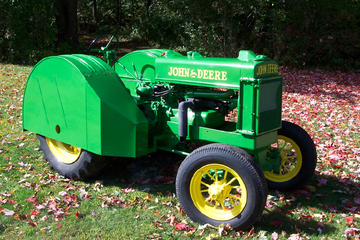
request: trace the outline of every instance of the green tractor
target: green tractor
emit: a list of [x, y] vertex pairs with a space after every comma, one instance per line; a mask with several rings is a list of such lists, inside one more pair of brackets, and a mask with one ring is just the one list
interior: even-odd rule
[[[252, 226], [262, 213], [267, 197], [267, 187], [282, 190], [293, 190], [306, 184], [314, 173], [317, 158], [314, 144], [311, 138], [300, 126], [281, 120], [282, 108], [282, 77], [278, 72], [278, 64], [263, 55], [256, 55], [250, 51], [240, 51], [237, 58], [210, 58], [193, 51], [187, 52], [186, 56], [168, 49], [136, 50], [115, 61], [118, 42], [116, 35], [107, 34], [97, 37], [91, 44], [87, 54], [53, 56], [41, 60], [33, 69], [28, 78], [23, 100], [23, 129], [37, 133], [41, 148], [51, 167], [65, 177], [77, 180], [87, 178], [97, 173], [107, 162], [108, 156], [120, 158], [135, 158], [162, 150], [186, 156], [178, 170], [176, 181], [176, 193], [182, 208], [193, 221], [215, 225], [230, 224], [235, 229], [245, 230]], [[228, 113], [237, 110], [237, 120], [228, 121]], [[94, 50], [94, 45], [105, 40], [106, 46]], [[194, 150], [189, 147], [191, 142], [202, 146]], [[91, 55], [90, 53], [103, 54], [103, 59]], [[116, 45], [116, 50], [110, 50], [111, 43]]]

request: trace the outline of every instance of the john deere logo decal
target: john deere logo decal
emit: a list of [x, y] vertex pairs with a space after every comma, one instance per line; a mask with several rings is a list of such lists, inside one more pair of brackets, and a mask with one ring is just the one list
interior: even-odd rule
[[168, 72], [168, 76], [171, 76], [189, 78], [205, 79], [214, 80], [227, 80], [227, 73], [228, 72], [224, 71], [211, 70], [199, 69], [181, 68], [175, 67], [170, 67], [170, 71]]
[[266, 65], [262, 65], [257, 68], [256, 75], [257, 76], [268, 74], [278, 73], [278, 65], [276, 64], [268, 64]]

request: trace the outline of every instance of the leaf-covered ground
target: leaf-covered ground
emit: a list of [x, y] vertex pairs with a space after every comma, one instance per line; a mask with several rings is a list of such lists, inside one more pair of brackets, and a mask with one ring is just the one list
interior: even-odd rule
[[186, 236], [196, 239], [208, 239], [241, 237], [252, 239], [360, 239], [360, 110], [360, 73], [313, 70], [282, 69], [281, 73], [284, 77], [283, 118], [298, 124], [308, 131], [317, 146], [318, 160], [315, 176], [307, 186], [294, 192], [284, 192], [270, 191], [264, 213], [254, 227], [248, 231], [235, 232], [228, 226], [215, 227], [194, 223], [184, 215], [175, 196], [174, 180], [181, 158], [167, 153], [158, 153], [138, 159], [115, 159], [94, 179], [74, 182], [60, 176], [49, 168], [38, 148], [38, 142], [34, 134], [22, 131], [21, 120], [22, 96], [26, 80], [31, 68], [11, 65], [0, 65], [0, 238], [7, 239], [25, 238], [30, 239], [57, 239], [61, 238], [82, 239], [182, 239]]

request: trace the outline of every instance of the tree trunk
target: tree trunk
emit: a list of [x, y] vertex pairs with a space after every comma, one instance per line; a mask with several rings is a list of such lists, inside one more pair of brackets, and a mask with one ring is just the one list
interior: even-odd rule
[[56, 20], [58, 28], [58, 41], [59, 43], [64, 42], [69, 42], [72, 46], [76, 48], [79, 44], [78, 37], [78, 32], [77, 9], [77, 0], [56, 0], [55, 5], [58, 11], [58, 13], [56, 17]]
[[147, 17], [151, 16], [150, 15], [150, 7], [152, 3], [152, 0], [147, 0]]
[[121, 0], [116, 0], [116, 20], [121, 27], [122, 23], [122, 12], [121, 10], [122, 4]]
[[93, 17], [94, 22], [97, 22], [97, 1], [95, 0], [93, 0], [93, 5], [92, 9]]

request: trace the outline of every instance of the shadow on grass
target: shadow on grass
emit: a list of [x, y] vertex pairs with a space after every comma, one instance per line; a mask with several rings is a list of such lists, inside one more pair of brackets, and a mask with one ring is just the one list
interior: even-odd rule
[[[342, 219], [341, 214], [349, 214], [349, 208], [353, 207], [350, 202], [355, 198], [353, 194], [357, 188], [357, 183], [353, 182], [341, 183], [336, 177], [320, 176], [315, 176], [308, 185], [301, 189], [288, 192], [280, 192], [273, 190], [269, 190], [269, 194], [268, 205], [258, 222], [255, 225], [255, 230], [258, 231], [274, 232], [299, 233], [315, 236], [324, 236], [324, 234], [332, 234], [339, 229], [336, 225], [344, 224], [343, 220], [340, 224], [339, 219]], [[96, 180], [102, 180], [105, 186], [116, 186], [124, 189], [130, 187], [139, 191], [147, 191], [151, 194], [156, 195], [171, 195], [175, 193], [175, 182], [177, 170], [183, 158], [179, 155], [160, 151], [150, 155], [135, 159], [131, 158], [116, 159], [112, 159], [96, 178]], [[326, 184], [320, 185], [317, 179], [326, 179]], [[277, 200], [273, 201], [270, 196], [274, 196]]]
[[[345, 217], [353, 215], [359, 208], [353, 201], [359, 192], [359, 184], [352, 180], [342, 181], [333, 176], [315, 176], [311, 179], [310, 183], [301, 189], [287, 192], [280, 192], [273, 190], [269, 190], [269, 195], [273, 196], [279, 200], [282, 196], [284, 201], [278, 200], [275, 204], [264, 211], [260, 221], [255, 224], [255, 228], [265, 231], [272, 232], [278, 230], [288, 232], [306, 233], [307, 235], [323, 237], [325, 235], [330, 235], [343, 234], [343, 232], [339, 233], [339, 225], [343, 225], [346, 228], [351, 227], [350, 223], [346, 222]], [[324, 184], [319, 184], [318, 179], [322, 179]]]
[[[102, 180], [104, 185], [125, 188], [131, 187], [137, 190], [141, 191], [145, 190], [152, 194], [160, 193], [164, 195], [172, 193], [175, 193], [175, 182], [177, 170], [179, 166], [184, 158], [183, 156], [167, 152], [160, 151], [138, 158], [113, 158], [99, 173], [95, 178], [99, 180]], [[93, 181], [96, 179], [89, 180]]]

